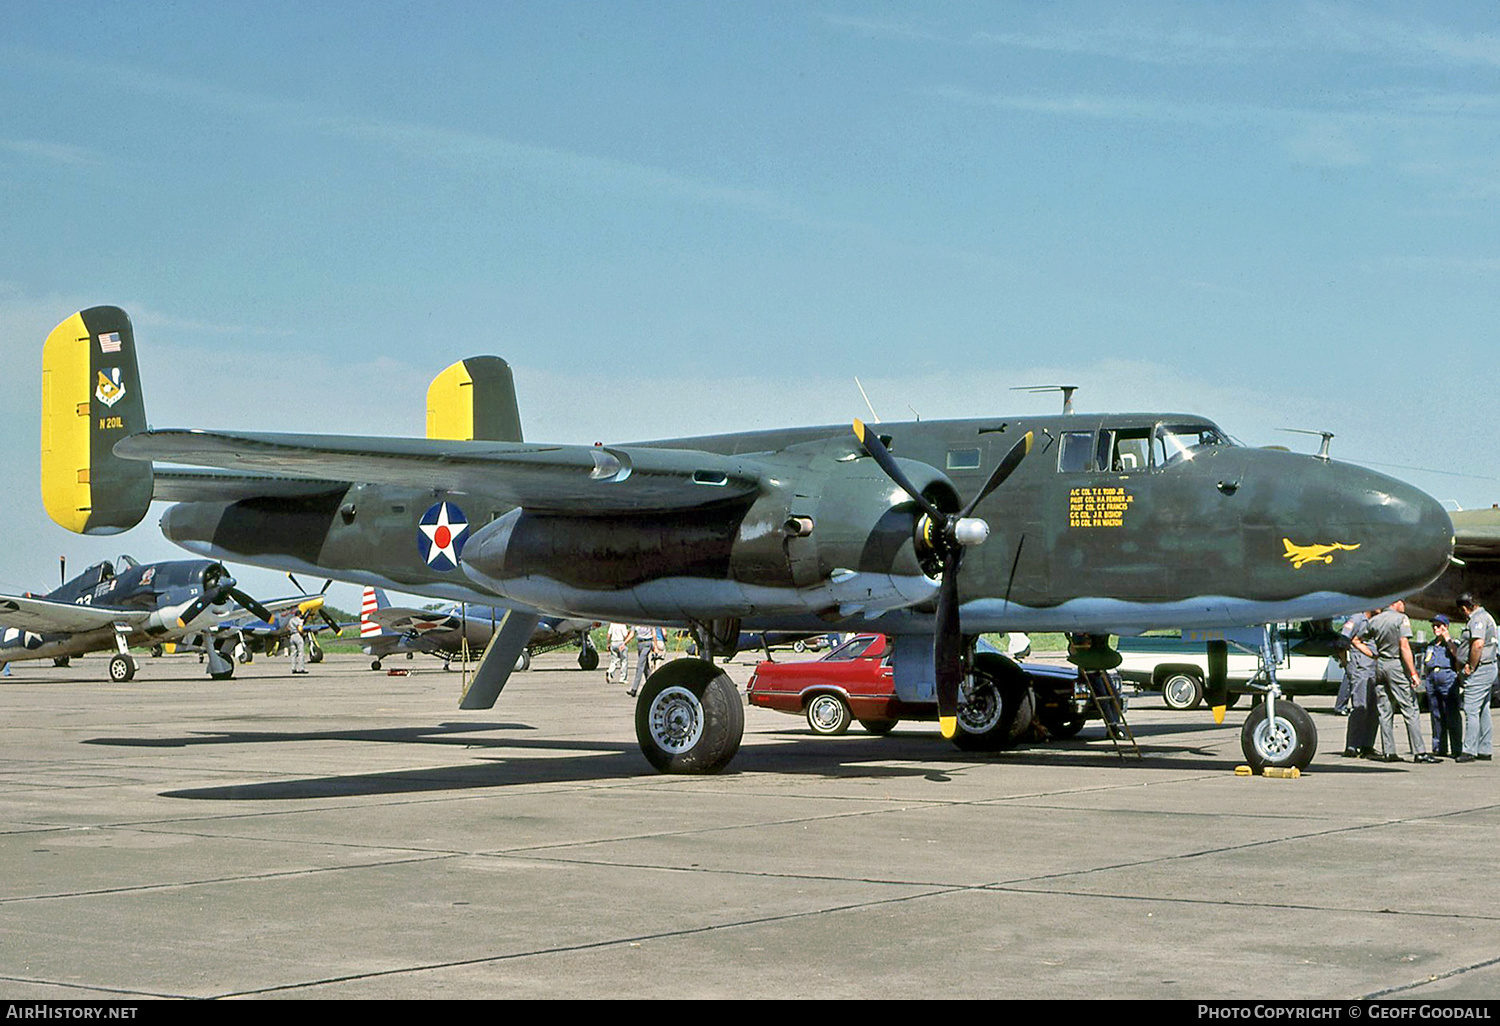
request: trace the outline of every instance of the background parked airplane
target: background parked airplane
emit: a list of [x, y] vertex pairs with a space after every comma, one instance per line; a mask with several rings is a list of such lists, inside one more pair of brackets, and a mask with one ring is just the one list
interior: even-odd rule
[[[477, 660], [483, 655], [508, 610], [492, 606], [461, 604], [432, 609], [391, 606], [383, 589], [367, 587], [362, 591], [361, 648], [372, 657], [371, 669], [382, 669], [382, 660], [396, 653], [427, 653], [443, 659], [445, 666], [452, 660]], [[600, 657], [589, 632], [597, 623], [586, 619], [540, 619], [516, 664], [516, 669], [528, 669], [533, 655], [576, 642], [579, 646], [578, 665], [583, 670], [596, 670]]]
[[233, 675], [233, 661], [225, 655], [226, 642], [232, 647], [234, 634], [219, 627], [239, 607], [267, 620], [275, 617], [275, 609], [297, 604], [299, 597], [263, 605], [239, 589], [235, 580], [221, 563], [199, 559], [142, 564], [125, 555], [115, 565], [101, 561], [47, 595], [0, 595], [0, 662], [48, 658], [64, 661], [74, 656], [97, 651], [116, 651], [108, 666], [111, 681], [129, 681], [138, 667], [128, 650], [132, 646], [149, 646], [194, 635], [206, 635], [207, 669], [213, 679], [226, 679]]

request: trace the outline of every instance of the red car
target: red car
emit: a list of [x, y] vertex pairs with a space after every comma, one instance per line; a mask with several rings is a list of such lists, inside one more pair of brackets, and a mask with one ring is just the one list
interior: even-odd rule
[[[849, 639], [818, 660], [794, 662], [761, 661], [748, 681], [749, 705], [804, 716], [814, 733], [826, 736], [843, 734], [854, 720], [871, 733], [886, 734], [901, 720], [937, 720], [936, 702], [905, 702], [896, 695], [891, 660], [894, 648], [883, 634], [860, 634]], [[960, 746], [990, 749], [1014, 742], [1037, 719], [1054, 738], [1076, 735], [1087, 719], [1099, 715], [1087, 688], [1074, 667], [1040, 663], [1017, 664], [981, 642], [980, 655], [996, 686], [974, 688], [960, 715]], [[1119, 694], [1119, 677], [1109, 674], [1115, 693]]]

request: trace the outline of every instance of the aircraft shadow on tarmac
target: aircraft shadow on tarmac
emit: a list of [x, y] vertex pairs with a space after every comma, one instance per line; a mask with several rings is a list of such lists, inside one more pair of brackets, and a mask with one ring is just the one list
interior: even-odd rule
[[[657, 778], [633, 742], [522, 738], [513, 734], [536, 730], [529, 724], [511, 722], [458, 723], [343, 731], [227, 731], [163, 737], [99, 737], [82, 743], [123, 747], [184, 748], [208, 745], [256, 745], [314, 741], [343, 741], [456, 746], [460, 748], [522, 750], [521, 758], [478, 753], [470, 764], [223, 785], [161, 792], [162, 797], [216, 801], [247, 801], [355, 797], [542, 784]], [[1202, 746], [1165, 744], [1157, 740], [1171, 734], [1202, 731], [1202, 724], [1185, 723], [1148, 726], [1136, 733], [1142, 757], [1127, 750], [1123, 758], [1103, 742], [1097, 728], [1071, 740], [1029, 743], [994, 753], [961, 751], [932, 733], [895, 733], [882, 737], [857, 734], [821, 739], [796, 728], [754, 736], [782, 738], [794, 743], [743, 746], [729, 774], [761, 772], [841, 779], [918, 778], [942, 783], [986, 763], [1031, 766], [1232, 772], [1239, 761]], [[1391, 767], [1359, 762], [1324, 764], [1318, 771], [1385, 771]], [[487, 732], [504, 732], [504, 736], [475, 736]]]

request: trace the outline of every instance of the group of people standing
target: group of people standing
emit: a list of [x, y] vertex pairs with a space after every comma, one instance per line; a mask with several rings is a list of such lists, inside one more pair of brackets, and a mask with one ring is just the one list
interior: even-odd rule
[[665, 657], [665, 636], [662, 628], [645, 625], [629, 625], [618, 623], [610, 623], [606, 639], [611, 660], [606, 673], [606, 680], [611, 683], [624, 683], [628, 674], [628, 654], [631, 643], [635, 645], [637, 660], [633, 679], [627, 691], [628, 696], [635, 697], [651, 670], [652, 663]]
[[[1433, 763], [1446, 756], [1458, 762], [1487, 761], [1492, 758], [1491, 694], [1497, 679], [1497, 627], [1495, 619], [1468, 592], [1458, 597], [1460, 613], [1467, 622], [1458, 640], [1451, 638], [1449, 618], [1440, 614], [1433, 619], [1435, 638], [1425, 651], [1420, 674], [1411, 645], [1412, 629], [1402, 601], [1396, 601], [1382, 610], [1372, 610], [1351, 616], [1342, 628], [1348, 647], [1344, 680], [1336, 707], [1348, 710], [1344, 756], [1369, 758], [1389, 762], [1403, 761], [1395, 751], [1394, 713], [1401, 712], [1414, 762]], [[1425, 685], [1432, 722], [1433, 750], [1429, 752], [1423, 740], [1416, 695]], [[1374, 748], [1377, 728], [1380, 736], [1380, 752]]]

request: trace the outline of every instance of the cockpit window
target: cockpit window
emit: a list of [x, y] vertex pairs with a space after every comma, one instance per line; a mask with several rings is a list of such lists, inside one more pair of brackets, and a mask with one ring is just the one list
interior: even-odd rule
[[1232, 445], [1231, 440], [1214, 425], [1180, 425], [1158, 424], [1155, 430], [1153, 440], [1154, 455], [1158, 466], [1167, 466], [1178, 460], [1189, 460], [1205, 449]]
[[1064, 432], [1061, 436], [1058, 469], [1064, 472], [1080, 472], [1092, 469], [1094, 434], [1090, 432]]
[[1109, 467], [1112, 471], [1126, 473], [1146, 470], [1150, 465], [1150, 454], [1149, 450], [1150, 430], [1146, 428], [1125, 428], [1113, 432], [1114, 440]]

